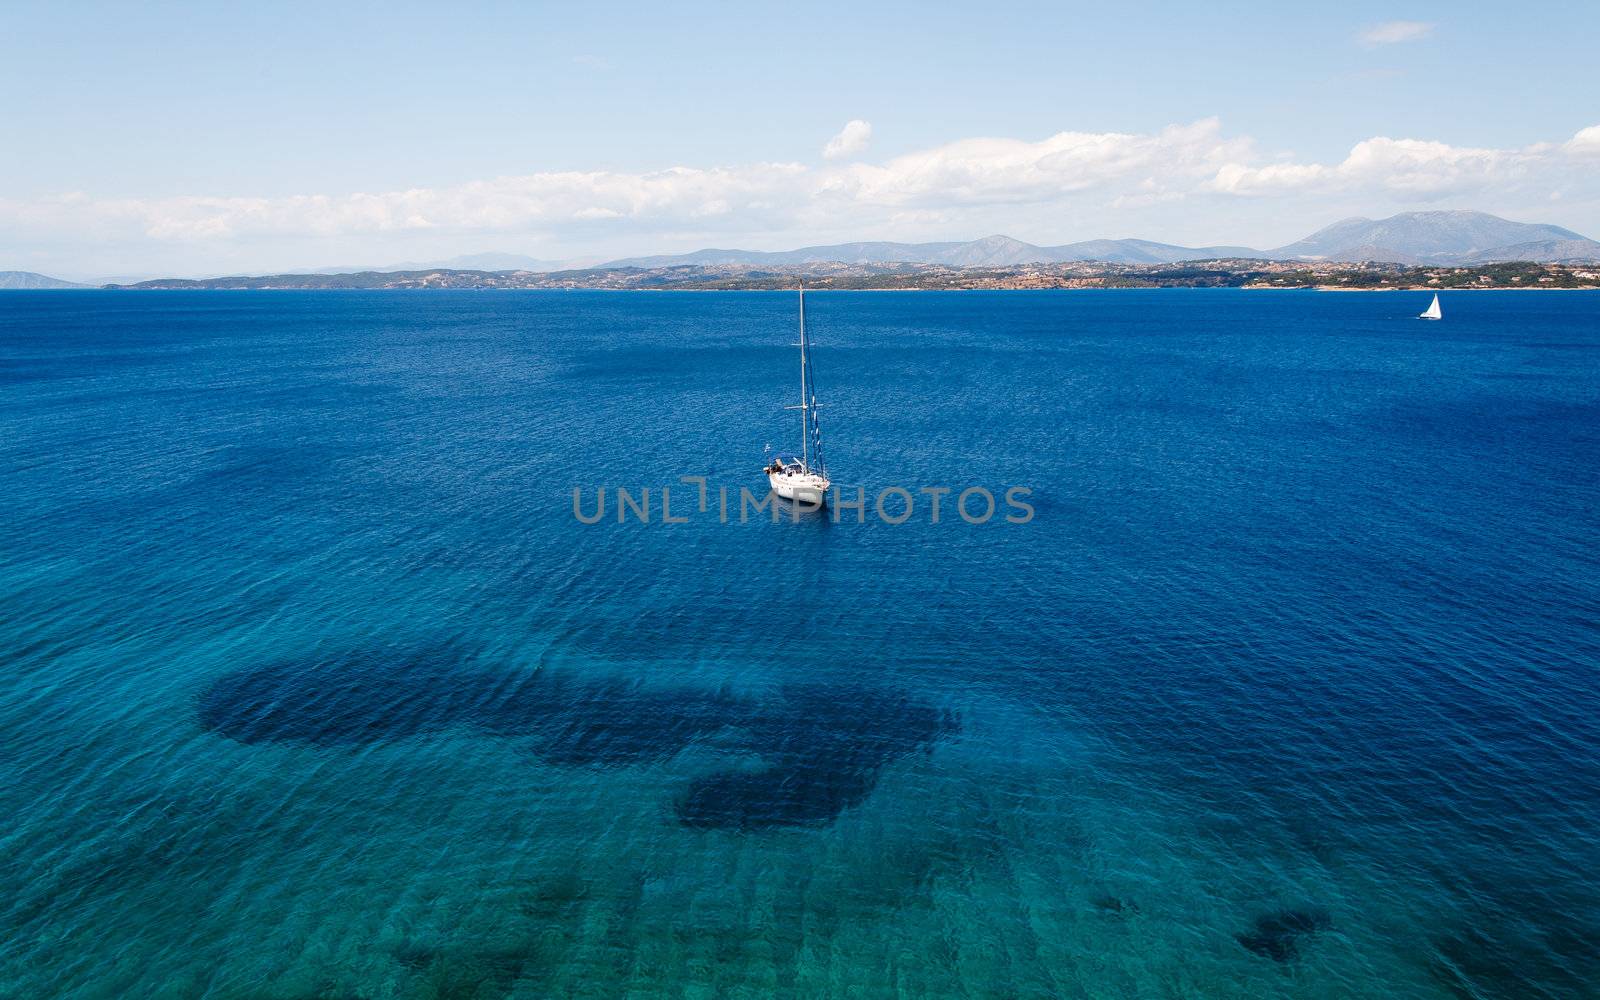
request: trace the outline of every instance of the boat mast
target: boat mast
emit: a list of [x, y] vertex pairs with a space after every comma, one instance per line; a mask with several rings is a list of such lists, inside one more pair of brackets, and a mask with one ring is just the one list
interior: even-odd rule
[[800, 374], [801, 379], [802, 451], [802, 465], [809, 472], [809, 453], [810, 423], [807, 390], [807, 360], [803, 279], [799, 285]]

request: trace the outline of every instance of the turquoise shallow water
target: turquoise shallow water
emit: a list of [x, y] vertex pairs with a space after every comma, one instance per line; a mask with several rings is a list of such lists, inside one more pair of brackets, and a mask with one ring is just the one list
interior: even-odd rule
[[[737, 521], [737, 489], [760, 490], [764, 444], [795, 445], [793, 296], [767, 294], [443, 293], [9, 293], [0, 300], [0, 893], [0, 995], [90, 997], [1579, 997], [1600, 995], [1600, 625], [1600, 298], [1582, 294], [1466, 293], [1446, 298], [1444, 323], [1414, 321], [1427, 296], [1167, 291], [817, 295], [809, 302], [831, 472], [869, 497], [866, 518]], [[870, 498], [894, 486], [1031, 487], [1032, 522], [930, 520], [925, 502], [900, 526], [875, 518]], [[571, 489], [653, 488], [653, 523], [574, 520]], [[701, 515], [681, 474], [709, 477], [712, 509]], [[732, 524], [715, 517], [717, 485], [735, 492]], [[660, 487], [687, 523], [660, 524]]]

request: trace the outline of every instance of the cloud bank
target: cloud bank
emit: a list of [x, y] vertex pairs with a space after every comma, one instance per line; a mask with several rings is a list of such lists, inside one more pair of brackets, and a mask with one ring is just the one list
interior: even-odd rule
[[767, 162], [647, 171], [552, 171], [503, 176], [450, 186], [283, 197], [97, 198], [81, 192], [34, 200], [0, 200], [0, 225], [15, 246], [32, 239], [63, 245], [184, 248], [194, 254], [272, 240], [305, 261], [327, 260], [332, 240], [366, 238], [365, 246], [391, 247], [395, 238], [454, 238], [459, 246], [505, 235], [555, 246], [569, 255], [598, 246], [646, 249], [727, 237], [773, 247], [836, 234], [865, 238], [946, 238], [1006, 230], [1059, 240], [1129, 233], [1146, 218], [1169, 218], [1183, 202], [1208, 219], [1205, 240], [1246, 238], [1228, 220], [1293, 217], [1295, 231], [1342, 215], [1452, 203], [1507, 212], [1562, 200], [1566, 224], [1583, 226], [1570, 212], [1584, 205], [1588, 222], [1600, 216], [1600, 124], [1584, 128], [1569, 138], [1518, 148], [1460, 147], [1428, 139], [1375, 137], [1360, 140], [1337, 162], [1316, 162], [1263, 154], [1254, 139], [1230, 134], [1212, 117], [1146, 133], [1065, 131], [1041, 139], [969, 138], [872, 162], [844, 159], [865, 146], [871, 126], [854, 121], [828, 144], [834, 158], [819, 163]]

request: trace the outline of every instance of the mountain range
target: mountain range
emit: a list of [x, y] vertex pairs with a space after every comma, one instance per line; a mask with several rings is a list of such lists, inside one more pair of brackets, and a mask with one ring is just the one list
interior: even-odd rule
[[[1323, 262], [1384, 262], [1408, 265], [1469, 266], [1513, 261], [1551, 263], [1600, 262], [1600, 243], [1556, 225], [1521, 223], [1474, 211], [1407, 212], [1379, 220], [1352, 217], [1335, 223], [1291, 244], [1264, 251], [1242, 246], [1190, 247], [1137, 239], [1104, 239], [1041, 247], [998, 234], [971, 241], [919, 243], [859, 242], [777, 251], [706, 249], [686, 253], [633, 257], [598, 264], [593, 258], [553, 261], [506, 253], [483, 253], [430, 262], [409, 262], [381, 267], [315, 268], [293, 273], [334, 276], [356, 272], [422, 272], [436, 270], [502, 273], [634, 268], [647, 269], [693, 266], [787, 266], [817, 264], [915, 264], [962, 268], [993, 268], [1038, 263], [1102, 262], [1123, 265], [1155, 265], [1197, 260], [1236, 259]], [[0, 270], [0, 290], [85, 287], [31, 272]]]
[[1350, 218], [1330, 225], [1293, 244], [1267, 250], [1236, 246], [1189, 247], [1137, 239], [1100, 239], [1055, 246], [1039, 246], [998, 235], [971, 241], [911, 244], [874, 242], [817, 246], [777, 252], [708, 249], [682, 254], [623, 258], [600, 266], [654, 268], [685, 265], [788, 265], [827, 262], [850, 263], [916, 263], [963, 267], [1013, 266], [1022, 264], [1097, 261], [1120, 264], [1155, 264], [1226, 258], [1447, 265], [1470, 265], [1510, 261], [1556, 262], [1600, 260], [1600, 243], [1558, 226], [1514, 222], [1481, 212], [1463, 211], [1408, 212], [1380, 220]]
[[1213, 247], [1191, 248], [1135, 239], [1086, 241], [1059, 246], [1039, 247], [1000, 234], [970, 241], [922, 243], [861, 242], [774, 252], [710, 249], [685, 254], [638, 257], [612, 261], [600, 266], [652, 268], [683, 265], [767, 264], [777, 266], [828, 262], [852, 264], [873, 263], [904, 263], [935, 264], [959, 268], [1009, 266], [1028, 263], [1049, 263], [1093, 260], [1129, 264], [1171, 263], [1179, 260], [1266, 256], [1259, 251], [1243, 247]]

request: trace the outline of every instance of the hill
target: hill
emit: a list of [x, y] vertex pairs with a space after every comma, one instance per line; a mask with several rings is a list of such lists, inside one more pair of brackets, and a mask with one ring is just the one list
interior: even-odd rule
[[1349, 218], [1330, 225], [1299, 241], [1271, 251], [1273, 259], [1345, 261], [1383, 261], [1410, 264], [1446, 265], [1514, 261], [1552, 262], [1600, 259], [1600, 243], [1558, 226], [1515, 222], [1485, 213], [1469, 211], [1406, 212], [1384, 219]]
[[1266, 258], [1265, 253], [1248, 247], [1232, 246], [1187, 247], [1137, 239], [1114, 240], [1091, 240], [1043, 249], [1053, 255], [1047, 259], [1053, 262], [1086, 261], [1102, 261], [1110, 263], [1139, 264], [1173, 263], [1194, 260]]
[[0, 290], [72, 289], [90, 287], [50, 277], [39, 273], [23, 271], [0, 271]]

